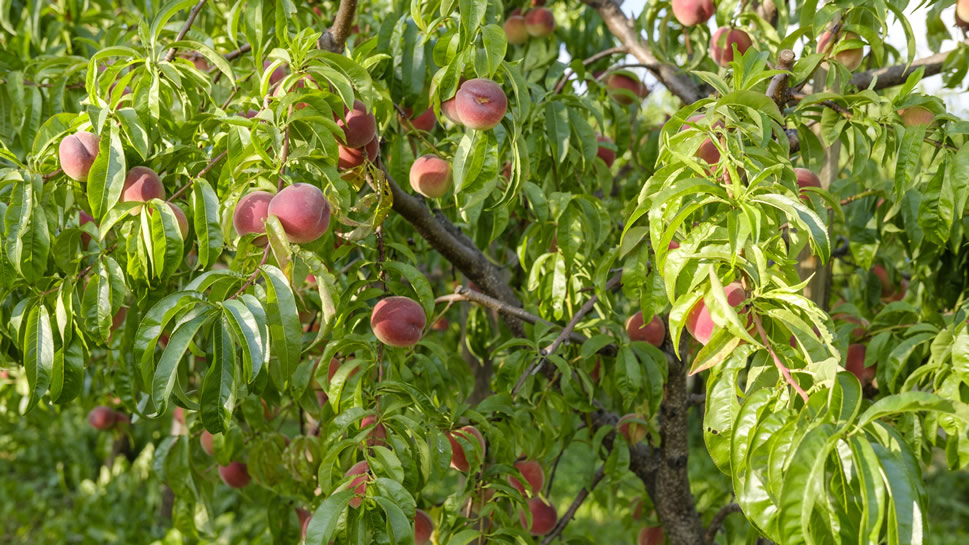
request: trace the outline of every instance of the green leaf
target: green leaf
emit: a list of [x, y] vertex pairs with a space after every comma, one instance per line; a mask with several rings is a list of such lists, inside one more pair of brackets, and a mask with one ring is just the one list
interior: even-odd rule
[[388, 533], [394, 537], [391, 542], [400, 545], [410, 545], [414, 543], [414, 532], [410, 521], [411, 517], [408, 517], [399, 506], [389, 499], [381, 496], [375, 496], [375, 501], [379, 505], [386, 515]]
[[328, 496], [314, 512], [307, 528], [305, 541], [306, 545], [326, 545], [332, 540], [337, 529], [337, 524], [342, 514], [347, 508], [350, 502], [356, 495], [353, 490], [344, 490]]
[[248, 384], [257, 376], [262, 368], [263, 363], [268, 361], [267, 339], [262, 338], [260, 325], [247, 305], [237, 300], [227, 300], [222, 305], [229, 323], [232, 327], [233, 333], [236, 340], [243, 347], [242, 354], [244, 379]]
[[227, 432], [231, 415], [231, 406], [227, 406], [232, 398], [234, 377], [236, 361], [236, 354], [230, 328], [223, 317], [214, 321], [210, 337], [212, 341], [212, 362], [203, 380], [200, 397], [200, 413], [203, 425], [211, 434]]
[[30, 393], [28, 402], [22, 413], [25, 414], [35, 407], [39, 400], [47, 391], [51, 383], [51, 376], [54, 363], [54, 342], [48, 309], [44, 305], [39, 304], [33, 307], [28, 316], [23, 340], [24, 364]]
[[187, 318], [174, 330], [154, 372], [152, 380], [151, 397], [159, 414], [163, 413], [175, 384], [177, 367], [188, 349], [189, 344], [201, 328], [217, 315], [212, 309], [203, 307], [192, 310]]
[[562, 102], [552, 101], [545, 104], [545, 115], [544, 119], [546, 136], [553, 160], [560, 164], [564, 162], [567, 157], [570, 144], [571, 132], [569, 121], [568, 109]]
[[288, 380], [299, 365], [301, 348], [302, 330], [295, 297], [287, 279], [279, 269], [271, 265], [264, 265], [259, 269], [266, 281], [266, 299], [265, 304], [272, 354], [278, 361], [277, 372], [282, 380], [276, 383], [277, 388], [284, 389], [284, 382]]
[[196, 52], [200, 54], [210, 63], [226, 76], [230, 84], [235, 84], [235, 78], [230, 64], [225, 58], [210, 47], [200, 42], [189, 40], [181, 40], [169, 44], [170, 48], [188, 49]]
[[80, 392], [83, 384], [84, 370], [83, 352], [80, 341], [76, 337], [67, 345], [59, 349], [55, 352], [50, 389], [51, 401], [63, 405], [75, 399]]
[[120, 136], [120, 129], [117, 124], [111, 123], [108, 135], [101, 135], [99, 152], [89, 172], [87, 183], [87, 197], [94, 218], [98, 222], [119, 201], [127, 172], [125, 155]]
[[912, 391], [896, 394], [881, 398], [861, 414], [856, 425], [859, 429], [878, 419], [886, 416], [908, 412], [932, 411], [963, 416], [965, 411], [957, 412], [952, 402], [933, 393]]
[[203, 179], [196, 179], [193, 183], [192, 201], [193, 219], [195, 235], [198, 241], [198, 261], [200, 269], [205, 269], [217, 261], [221, 254], [224, 242], [220, 224], [219, 211], [220, 202], [216, 193], [207, 181]]
[[196, 2], [196, 0], [174, 0], [164, 6], [155, 16], [151, 21], [150, 30], [150, 39], [158, 41], [162, 30], [170, 19], [180, 11], [190, 9]]
[[830, 242], [825, 224], [817, 214], [802, 203], [784, 195], [770, 194], [757, 195], [751, 200], [770, 205], [784, 212], [789, 219], [795, 221], [799, 227], [806, 230], [810, 235], [811, 244], [815, 252], [824, 264], [831, 256]]

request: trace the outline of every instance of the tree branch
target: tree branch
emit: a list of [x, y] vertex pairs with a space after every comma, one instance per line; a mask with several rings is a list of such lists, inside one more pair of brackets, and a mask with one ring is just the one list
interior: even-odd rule
[[779, 52], [777, 69], [785, 71], [785, 73], [773, 76], [768, 86], [766, 94], [773, 100], [778, 107], [782, 110], [789, 101], [791, 97], [788, 84], [795, 61], [795, 54], [791, 49], [786, 49]]
[[722, 526], [726, 517], [733, 513], [741, 512], [740, 506], [736, 503], [729, 503], [719, 510], [712, 520], [705, 533], [705, 543], [712, 544], [716, 535]]
[[[583, 61], [583, 65], [587, 66], [596, 61], [618, 53], [627, 53], [627, 48], [623, 46], [606, 49], [593, 55]], [[557, 94], [561, 93], [568, 81], [574, 73], [573, 71], [569, 70], [564, 73], [554, 87], [553, 93]]]
[[341, 0], [332, 26], [320, 37], [318, 45], [319, 48], [335, 53], [342, 53], [346, 41], [349, 36], [357, 6], [357, 0]]
[[599, 483], [604, 477], [604, 465], [598, 468], [594, 475], [591, 483], [587, 486], [582, 488], [565, 513], [557, 522], [550, 533], [541, 541], [541, 545], [548, 545], [564, 530], [566, 526], [572, 519], [579, 508], [591, 492]]
[[[176, 37], [176, 41], [181, 41], [185, 36], [192, 25], [198, 14], [204, 6], [207, 0], [200, 0], [191, 10], [182, 28]], [[165, 62], [171, 62], [175, 56], [178, 49], [171, 47], [164, 58]]]
[[651, 71], [671, 92], [682, 100], [684, 104], [692, 104], [704, 96], [692, 78], [670, 65], [661, 63], [651, 52], [635, 29], [633, 21], [622, 12], [620, 6], [613, 0], [581, 0], [586, 4], [597, 10], [609, 29], [636, 59]]
[[851, 84], [862, 89], [868, 88], [872, 81], [876, 79], [873, 89], [878, 90], [899, 85], [905, 82], [911, 73], [921, 67], [925, 67], [924, 77], [936, 75], [940, 73], [947, 57], [957, 50], [951, 50], [913, 61], [911, 65], [899, 64], [854, 74], [851, 80]]

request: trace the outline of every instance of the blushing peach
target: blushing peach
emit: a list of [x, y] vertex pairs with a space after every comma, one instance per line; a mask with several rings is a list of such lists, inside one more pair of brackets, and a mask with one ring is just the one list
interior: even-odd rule
[[469, 471], [470, 467], [470, 463], [462, 445], [455, 437], [456, 435], [467, 441], [477, 438], [481, 448], [481, 457], [484, 458], [486, 451], [486, 444], [480, 432], [473, 426], [469, 425], [461, 428], [453, 432], [449, 432], [447, 436], [452, 449], [451, 467], [460, 471], [465, 472]]
[[361, 419], [360, 424], [360, 429], [364, 430], [369, 428], [373, 428], [370, 433], [367, 439], [367, 445], [370, 446], [386, 445], [386, 429], [384, 425], [378, 421], [377, 417], [373, 415], [368, 415]]
[[99, 406], [92, 409], [88, 415], [88, 421], [91, 426], [98, 430], [106, 430], [114, 427], [117, 421], [117, 414], [111, 408], [104, 406]]
[[[233, 226], [239, 236], [244, 236], [251, 233], [265, 233], [265, 222], [269, 214], [268, 209], [274, 195], [265, 191], [254, 191], [243, 196], [238, 202], [233, 213]], [[267, 236], [261, 236], [253, 240], [253, 244], [264, 247], [268, 242]]]
[[821, 188], [822, 186], [819, 178], [815, 173], [808, 169], [802, 168], [794, 168], [799, 188], [812, 187]]
[[456, 96], [441, 102], [441, 111], [444, 116], [453, 123], [459, 125], [463, 125], [457, 110], [456, 101]]
[[538, 497], [534, 497], [528, 500], [528, 508], [531, 514], [532, 522], [530, 527], [524, 512], [520, 513], [520, 519], [523, 527], [529, 530], [532, 535], [544, 535], [549, 533], [555, 526], [558, 520], [557, 513], [553, 506]]
[[[856, 48], [846, 49], [835, 54], [835, 59], [846, 67], [850, 71], [856, 70], [863, 60], [864, 54], [863, 46]], [[834, 50], [834, 45], [830, 45], [832, 41], [832, 36], [830, 31], [825, 31], [819, 36], [817, 46], [819, 52], [827, 54]], [[859, 38], [858, 34], [848, 31], [839, 36], [839, 40], [851, 40]]]
[[[706, 138], [701, 144], [695, 153], [695, 157], [700, 158], [708, 164], [714, 165], [720, 162], [720, 151], [710, 138]], [[689, 117], [688, 121], [694, 123], [698, 122], [706, 117], [701, 114]], [[681, 127], [681, 131], [692, 129], [691, 125], [685, 124]], [[714, 124], [714, 127], [724, 126], [721, 120]]]
[[436, 121], [436, 117], [433, 108], [429, 107], [417, 117], [411, 119], [411, 123], [414, 128], [421, 131], [428, 132], [433, 131]]
[[171, 203], [167, 203], [172, 212], [176, 217], [177, 223], [183, 240], [188, 238], [189, 228], [188, 220], [185, 214], [179, 206]]
[[154, 198], [165, 199], [165, 188], [157, 174], [150, 168], [143, 166], [136, 166], [129, 170], [125, 178], [120, 200], [122, 202], [146, 202]]
[[598, 135], [597, 140], [600, 144], [597, 150], [597, 156], [604, 161], [607, 167], [611, 167], [615, 161], [616, 153], [613, 149], [601, 145], [601, 143], [613, 144], [612, 140], [602, 135]]
[[357, 475], [350, 483], [350, 488], [355, 492], [356, 496], [350, 500], [349, 505], [353, 508], [357, 508], [362, 504], [366, 491], [366, 486], [369, 475], [369, 467], [367, 461], [362, 461], [353, 465], [346, 473], [347, 477]]
[[727, 66], [729, 62], [734, 61], [734, 56], [733, 47], [736, 46], [738, 52], [742, 55], [751, 47], [752, 41], [749, 35], [743, 30], [726, 27], [721, 27], [714, 34], [710, 42], [710, 54], [714, 61], [721, 66]]
[[964, 29], [969, 28], [969, 0], [957, 0], [955, 13], [956, 15], [956, 22], [959, 27]]
[[519, 45], [524, 44], [528, 40], [530, 35], [526, 27], [525, 18], [520, 15], [511, 15], [506, 20], [504, 24], [504, 29], [508, 44]]
[[526, 11], [524, 18], [524, 23], [528, 34], [532, 36], [542, 38], [550, 35], [554, 32], [556, 24], [554, 14], [546, 8], [542, 7], [538, 7]]
[[415, 345], [421, 339], [426, 322], [426, 316], [422, 307], [412, 299], [402, 296], [391, 296], [383, 299], [376, 304], [371, 314], [371, 327], [378, 340], [387, 345], [395, 347], [409, 347]]
[[644, 341], [657, 347], [661, 346], [665, 336], [665, 325], [659, 317], [655, 314], [649, 324], [643, 325], [643, 316], [641, 311], [629, 317], [625, 325], [627, 334], [631, 341]]
[[499, 124], [507, 111], [507, 97], [501, 87], [491, 80], [482, 78], [476, 78], [463, 83], [455, 96], [455, 109], [459, 118], [464, 125], [474, 130], [490, 130]]
[[684, 26], [690, 27], [707, 22], [715, 14], [715, 7], [712, 0], [672, 0], [672, 11], [676, 19]]
[[[529, 485], [532, 494], [538, 494], [542, 489], [545, 477], [543, 468], [538, 462], [527, 460], [514, 463], [516, 469], [520, 472]], [[517, 477], [509, 476], [507, 481], [522, 494], [527, 494], [526, 488]]]
[[248, 472], [246, 463], [234, 461], [227, 466], [219, 466], [218, 472], [223, 482], [228, 486], [232, 488], [242, 488], [250, 484], [251, 478]]
[[870, 271], [879, 279], [881, 288], [881, 296], [885, 298], [893, 296], [894, 286], [891, 281], [887, 271], [882, 265], [875, 265]]
[[306, 243], [314, 241], [324, 234], [328, 227], [330, 219], [330, 206], [320, 189], [313, 185], [305, 183], [297, 183], [283, 189], [273, 197], [267, 208], [268, 214], [276, 216], [284, 229], [290, 242], [297, 243]]
[[308, 525], [312, 519], [312, 513], [306, 510], [301, 508], [297, 508], [298, 519], [300, 523], [301, 533], [301, 539], [305, 540], [307, 531]]
[[445, 196], [450, 190], [452, 179], [451, 166], [449, 162], [433, 154], [428, 154], [417, 158], [412, 165], [409, 174], [410, 184], [414, 191], [429, 198], [439, 198]]
[[639, 533], [637, 537], [637, 545], [663, 545], [665, 542], [665, 536], [663, 527], [659, 526], [654, 527], [644, 527]]
[[[285, 64], [282, 64], [274, 70], [270, 76], [269, 80], [270, 86], [275, 85], [280, 81], [286, 76], [288, 71]], [[263, 64], [264, 70], [268, 69], [272, 62], [273, 61], [266, 60]]]
[[338, 145], [338, 159], [337, 166], [338, 170], [347, 170], [363, 165], [365, 160], [376, 161], [379, 154], [378, 138], [376, 136], [372, 141], [362, 148], [352, 148], [342, 145]]
[[418, 508], [415, 513], [415, 518], [414, 522], [415, 530], [415, 545], [428, 545], [431, 540], [431, 536], [434, 526], [431, 517], [424, 511]]
[[80, 131], [72, 135], [68, 135], [61, 140], [58, 151], [60, 167], [66, 175], [77, 181], [86, 181], [90, 170], [99, 152], [99, 138], [93, 133], [86, 131]]
[[934, 119], [934, 114], [929, 110], [921, 106], [915, 106], [899, 110], [899, 114], [902, 122], [906, 127], [911, 127], [923, 125], [930, 125]]
[[866, 346], [862, 344], [851, 344], [848, 348], [846, 358], [845, 369], [853, 374], [863, 383], [869, 382], [875, 378], [876, 370], [876, 366], [865, 367]]
[[204, 452], [210, 456], [214, 456], [213, 434], [212, 434], [206, 430], [203, 430], [200, 436], [200, 444]]
[[648, 95], [648, 90], [645, 86], [633, 73], [625, 71], [613, 72], [606, 77], [605, 84], [611, 97], [617, 102], [622, 105], [629, 105], [637, 102], [637, 98], [641, 100]]
[[626, 440], [630, 445], [634, 445], [642, 441], [646, 436], [648, 431], [646, 425], [635, 421], [643, 419], [638, 415], [633, 413], [629, 413], [620, 418], [617, 425], [617, 430]]
[[[89, 214], [83, 210], [79, 210], [79, 227], [84, 225], [86, 223], [94, 223], [94, 218]], [[81, 232], [81, 239], [82, 247], [86, 248], [90, 243], [92, 239], [91, 235], [90, 235], [85, 232]], [[96, 222], [94, 226], [97, 226]]]
[[360, 148], [365, 146], [376, 137], [376, 121], [374, 115], [368, 111], [366, 105], [359, 100], [355, 100], [352, 109], [344, 107], [344, 119], [337, 118], [336, 123], [344, 132], [343, 144], [351, 148]]
[[[704, 345], [709, 341], [715, 330], [716, 326], [703, 300], [701, 298], [691, 310], [687, 317], [685, 324], [687, 331], [699, 342]], [[746, 298], [746, 294], [739, 282], [734, 282], [724, 287], [724, 291], [728, 304], [735, 307], [743, 302]]]

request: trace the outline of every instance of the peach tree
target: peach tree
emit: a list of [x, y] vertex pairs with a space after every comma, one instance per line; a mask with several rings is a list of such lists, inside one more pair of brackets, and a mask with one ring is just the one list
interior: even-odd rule
[[[969, 187], [969, 123], [948, 112], [944, 100], [919, 91], [925, 78], [964, 90], [969, 48], [941, 49], [969, 20], [968, 2], [887, 2], [659, 1], [633, 12], [612, 0], [502, 2], [475, 0], [268, 2], [177, 0], [164, 4], [61, 0], [43, 3], [0, 3], [3, 91], [0, 95], [0, 318], [4, 413], [83, 409], [94, 429], [124, 433], [163, 421], [170, 430], [156, 439], [152, 464], [171, 495], [170, 523], [187, 535], [212, 538], [216, 487], [244, 488], [242, 501], [263, 510], [274, 543], [595, 543], [593, 512], [620, 519], [638, 545], [718, 543], [924, 543], [933, 522], [921, 472], [938, 457], [953, 471], [969, 464], [969, 251], [966, 240]], [[555, 477], [561, 460], [580, 450], [590, 462], [577, 474]], [[934, 55], [917, 59], [912, 19], [923, 24]]]

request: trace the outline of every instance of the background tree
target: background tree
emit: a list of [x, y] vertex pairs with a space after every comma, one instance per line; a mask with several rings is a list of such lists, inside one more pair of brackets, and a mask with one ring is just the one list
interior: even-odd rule
[[[925, 472], [962, 469], [969, 460], [966, 203], [969, 196], [968, 124], [947, 113], [941, 100], [916, 91], [922, 78], [942, 74], [947, 85], [961, 88], [969, 62], [965, 46], [916, 60], [905, 3], [654, 2], [633, 20], [612, 0], [528, 4], [473, 1], [273, 3], [178, 0], [162, 5], [94, 1], [0, 4], [4, 93], [0, 93], [1, 353], [2, 474], [39, 486], [31, 498], [3, 476], [4, 532], [33, 541], [295, 543], [493, 543], [634, 541], [641, 545], [714, 543], [924, 543], [930, 529], [957, 541], [938, 514], [951, 505], [930, 496]], [[929, 3], [926, 26], [935, 48], [948, 36], [952, 2]], [[905, 27], [905, 52], [884, 41], [893, 20]], [[965, 26], [969, 11], [958, 5], [955, 20]]]

